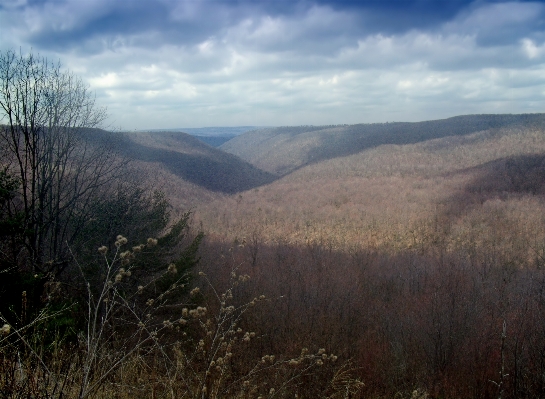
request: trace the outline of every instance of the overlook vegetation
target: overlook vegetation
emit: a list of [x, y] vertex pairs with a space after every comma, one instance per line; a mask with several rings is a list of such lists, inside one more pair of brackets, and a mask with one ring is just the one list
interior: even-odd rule
[[100, 129], [104, 115], [78, 79], [44, 60], [7, 51], [0, 59], [2, 121], [1, 132], [0, 220], [0, 391], [5, 398], [137, 398], [542, 398], [545, 391], [545, 115], [469, 115], [428, 122], [267, 128], [244, 133], [215, 148], [183, 132], [115, 133]]

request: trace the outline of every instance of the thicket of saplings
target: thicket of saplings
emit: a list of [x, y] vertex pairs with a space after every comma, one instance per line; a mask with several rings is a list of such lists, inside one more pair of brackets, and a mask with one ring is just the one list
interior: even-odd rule
[[545, 274], [541, 248], [536, 248], [535, 259], [524, 267], [513, 263], [503, 249], [496, 247], [452, 251], [443, 246], [441, 238], [425, 249], [392, 252], [363, 248], [340, 252], [321, 245], [294, 246], [280, 243], [265, 245], [258, 239], [249, 237], [231, 245], [208, 242], [203, 243], [203, 268], [208, 275], [222, 276], [226, 287], [230, 278], [225, 272], [232, 259], [241, 266], [241, 272], [251, 275], [252, 287], [244, 289], [245, 300], [250, 300], [256, 292], [262, 292], [269, 298], [275, 298], [256, 310], [246, 322], [259, 327], [259, 348], [275, 353], [284, 353], [308, 342], [333, 352], [342, 359], [351, 359], [363, 386], [360, 395], [366, 398], [418, 397], [441, 398], [545, 398]]

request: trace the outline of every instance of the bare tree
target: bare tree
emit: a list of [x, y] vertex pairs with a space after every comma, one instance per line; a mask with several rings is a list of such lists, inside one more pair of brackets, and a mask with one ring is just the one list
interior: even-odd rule
[[1, 162], [6, 171], [19, 182], [18, 194], [12, 198], [14, 206], [10, 208], [23, 216], [24, 239], [21, 248], [13, 249], [11, 262], [18, 263], [23, 257], [26, 264], [31, 265], [33, 273], [60, 273], [68, 263], [69, 256], [68, 247], [76, 238], [90, 216], [90, 206], [119, 174], [122, 162], [108, 146], [92, 140], [90, 128], [100, 127], [107, 115], [105, 109], [96, 105], [94, 95], [81, 79], [62, 69], [60, 63], [54, 63], [31, 53], [26, 55], [12, 51], [0, 53], [0, 134]]

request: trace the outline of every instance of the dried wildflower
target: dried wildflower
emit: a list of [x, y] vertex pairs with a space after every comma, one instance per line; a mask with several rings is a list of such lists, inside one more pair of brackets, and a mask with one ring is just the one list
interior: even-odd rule
[[200, 339], [202, 340], [200, 340], [198, 345], [200, 346], [198, 347], [202, 347], [200, 348], [204, 347], [205, 343], [204, 340]]
[[172, 328], [173, 326], [172, 322], [169, 320], [164, 320], [163, 323], [164, 327], [167, 328]]
[[153, 247], [157, 245], [158, 244], [158, 240], [154, 238], [148, 238], [147, 240], [147, 244], [149, 247]]
[[144, 328], [145, 326], [145, 324], [143, 322], [139, 322], [138, 325], [139, 328]]
[[132, 247], [133, 252], [141, 252], [143, 246], [141, 245], [136, 246]]
[[299, 361], [295, 359], [291, 359], [288, 364], [291, 366], [295, 366], [299, 365]]
[[104, 246], [102, 246], [98, 248], [98, 252], [103, 255], [105, 255], [107, 253], [108, 249], [107, 247], [103, 245]]
[[271, 388], [269, 392], [270, 395], [273, 395], [275, 393], [275, 389], [273, 388]]
[[9, 334], [11, 330], [11, 326], [8, 324], [4, 324], [0, 330], [0, 333], [3, 335], [7, 335]]
[[200, 276], [205, 276], [205, 273], [201, 271], [197, 274]]
[[183, 318], [180, 318], [178, 322], [179, 322], [179, 324], [183, 326], [187, 324], [187, 320]]
[[124, 245], [129, 241], [126, 238], [121, 235], [118, 235], [116, 238], [115, 246], [119, 248], [120, 247], [123, 245]]
[[182, 311], [182, 315], [183, 317], [187, 317], [189, 313], [188, 309], [187, 308], [183, 308]]
[[121, 253], [119, 254], [121, 255], [119, 255], [121, 259], [129, 258], [131, 256], [131, 252], [129, 251], [125, 251]]
[[123, 275], [120, 273], [116, 275], [115, 278], [115, 282], [118, 283], [122, 281]]
[[259, 298], [260, 300], [264, 300], [265, 299], [265, 295], [261, 295]]
[[323, 365], [323, 361], [319, 359], [316, 363], [318, 366], [322, 366]]
[[140, 294], [143, 292], [144, 287], [141, 285], [140, 284], [137, 288], [137, 293]]
[[245, 342], [249, 342], [250, 340], [250, 336], [248, 332], [246, 332], [243, 338], [244, 343]]
[[176, 274], [177, 273], [177, 269], [175, 264], [173, 263], [172, 263], [168, 265], [167, 272], [172, 274]]
[[154, 302], [154, 299], [148, 299], [146, 303], [147, 306], [152, 306]]
[[193, 288], [190, 292], [190, 295], [193, 296], [197, 295], [200, 291], [199, 287], [197, 287]]
[[320, 350], [319, 348], [318, 355], [322, 355], [322, 354], [326, 353], [326, 350], [322, 348]]

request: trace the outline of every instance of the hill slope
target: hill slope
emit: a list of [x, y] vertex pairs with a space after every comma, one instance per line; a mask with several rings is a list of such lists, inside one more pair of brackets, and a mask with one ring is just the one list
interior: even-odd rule
[[468, 115], [439, 120], [411, 123], [407, 122], [376, 124], [360, 124], [356, 125], [285, 127], [257, 130], [240, 135], [224, 144], [220, 148], [245, 160], [262, 169], [280, 176], [284, 176], [301, 167], [337, 157], [352, 155], [364, 150], [387, 144], [412, 144], [439, 138], [453, 136], [463, 136], [486, 130], [519, 126], [528, 128], [545, 125], [545, 114], [525, 114], [523, 115]]
[[123, 133], [115, 133], [99, 129], [85, 129], [81, 134], [81, 138], [93, 146], [103, 146], [116, 152], [119, 157], [128, 160], [133, 170], [133, 174], [137, 180], [153, 189], [164, 191], [175, 209], [186, 210], [213, 200], [221, 200], [224, 196], [246, 190], [269, 183], [274, 180], [274, 176], [257, 168], [235, 156], [216, 149], [189, 135], [181, 132]]
[[[229, 198], [221, 203], [214, 201], [200, 208], [198, 212], [204, 226], [210, 226], [210, 233], [220, 237], [251, 237], [257, 235], [266, 240], [285, 242], [297, 245], [312, 245], [316, 243], [346, 249], [362, 247], [398, 249], [423, 248], [438, 245], [449, 250], [478, 247], [510, 252], [525, 260], [534, 250], [527, 243], [545, 242], [545, 230], [540, 215], [545, 214], [545, 126], [542, 115], [530, 116], [501, 116], [487, 120], [509, 122], [500, 127], [495, 122], [490, 129], [483, 129], [471, 134], [461, 134], [471, 129], [462, 127], [451, 130], [459, 134], [407, 144], [388, 144], [372, 146], [356, 153], [308, 163], [268, 185], [242, 193], [236, 198]], [[419, 136], [424, 137], [433, 133], [430, 129]], [[442, 126], [439, 122], [419, 126]], [[416, 130], [410, 138], [416, 141], [418, 134]], [[472, 129], [483, 128], [474, 122]], [[465, 121], [463, 116], [454, 120]]]
[[179, 132], [154, 132], [152, 133], [131, 133], [126, 136], [129, 140], [124, 150], [125, 154], [135, 160], [151, 163], [156, 163], [173, 174], [185, 180], [211, 191], [225, 193], [234, 193], [247, 190], [270, 182], [275, 178], [268, 173], [260, 170], [235, 156], [216, 149], [187, 134]]

